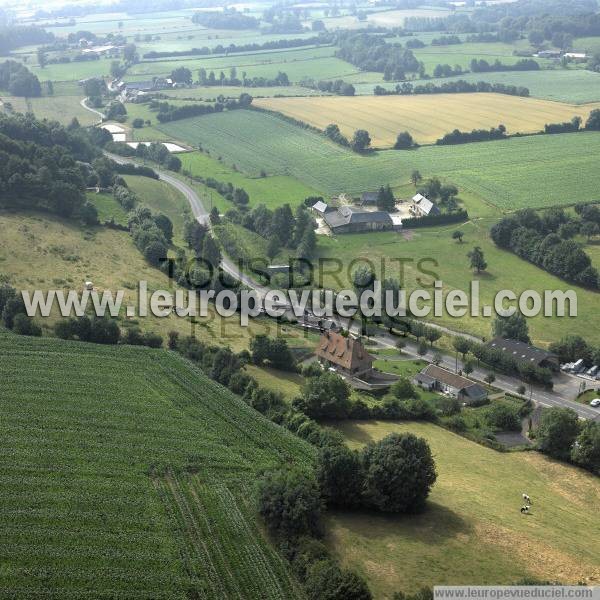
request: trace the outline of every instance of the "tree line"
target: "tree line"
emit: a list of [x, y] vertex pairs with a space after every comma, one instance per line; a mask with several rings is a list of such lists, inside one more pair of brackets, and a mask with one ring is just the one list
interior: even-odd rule
[[406, 73], [413, 72], [424, 73], [424, 67], [415, 57], [411, 50], [405, 48], [399, 43], [390, 44], [381, 36], [364, 33], [355, 34], [356, 33], [343, 33], [338, 36], [338, 43], [339, 49], [336, 53], [336, 56], [356, 66], [361, 70], [382, 72], [386, 81], [405, 79]]
[[597, 206], [579, 205], [577, 209], [580, 219], [575, 219], [566, 214], [562, 209], [556, 208], [545, 212], [541, 216], [531, 209], [522, 210], [504, 218], [491, 228], [491, 237], [496, 245], [512, 252], [564, 280], [592, 289], [598, 289], [600, 284], [598, 272], [580, 244], [572, 239], [577, 233], [591, 231], [600, 232], [600, 211]]
[[226, 8], [222, 11], [206, 12], [197, 12], [192, 15], [191, 19], [193, 23], [209, 28], [214, 29], [239, 30], [244, 29], [253, 29], [258, 28], [260, 22], [257, 18], [243, 14], [234, 8]]
[[54, 35], [37, 26], [24, 26], [13, 25], [9, 26], [0, 27], [0, 55], [8, 55], [12, 49], [24, 46], [44, 44], [51, 43], [54, 39]]
[[198, 84], [202, 86], [225, 86], [262, 87], [285, 86], [290, 85], [288, 75], [284, 72], [279, 71], [274, 78], [257, 77], [248, 78], [246, 72], [242, 72], [241, 80], [237, 75], [237, 67], [231, 67], [229, 71], [229, 78], [225, 75], [224, 71], [220, 71], [218, 78], [213, 70], [209, 71], [201, 67], [198, 72]]
[[215, 102], [214, 104], [202, 103], [187, 104], [179, 106], [164, 101], [150, 100], [150, 109], [158, 111], [156, 119], [162, 123], [218, 112], [225, 110], [232, 110], [249, 107], [253, 101], [252, 96], [246, 93], [241, 93], [238, 99], [224, 99], [224, 102]]
[[42, 210], [70, 218], [78, 218], [91, 223], [96, 222], [95, 208], [86, 200], [85, 186], [94, 185], [98, 178], [90, 163], [98, 153], [86, 131], [79, 128], [68, 130], [56, 122], [38, 121], [31, 115], [18, 115], [11, 116], [0, 115], [0, 206], [31, 210]]
[[220, 54], [247, 53], [265, 50], [275, 50], [307, 46], [329, 44], [333, 41], [333, 35], [322, 33], [317, 36], [306, 38], [299, 38], [274, 40], [262, 43], [234, 44], [229, 44], [228, 46], [218, 45], [212, 48], [206, 46], [201, 48], [193, 48], [188, 50], [174, 51], [151, 51], [143, 55], [143, 58], [149, 59], [203, 55]]
[[407, 82], [397, 84], [393, 90], [388, 90], [379, 85], [374, 88], [374, 95], [399, 95], [449, 93], [495, 93], [526, 97], [530, 95], [529, 89], [525, 87], [497, 83], [493, 84], [482, 81], [475, 83], [470, 83], [464, 80], [447, 82], [437, 85], [431, 82], [424, 84], [417, 85]]
[[483, 59], [472, 59], [470, 63], [470, 70], [475, 73], [486, 72], [520, 71], [535, 71], [540, 70], [540, 65], [535, 59], [521, 59], [512, 64], [505, 64], [497, 59], [491, 64]]
[[0, 89], [6, 90], [11, 94], [15, 96], [28, 97], [41, 97], [41, 86], [37, 77], [26, 68], [23, 64], [13, 60], [8, 60], [0, 64]]
[[507, 138], [506, 127], [501, 124], [497, 127], [493, 127], [488, 130], [482, 129], [474, 129], [470, 132], [461, 132], [460, 130], [456, 129], [440, 138], [436, 141], [436, 145], [451, 145], [494, 140], [505, 139]]

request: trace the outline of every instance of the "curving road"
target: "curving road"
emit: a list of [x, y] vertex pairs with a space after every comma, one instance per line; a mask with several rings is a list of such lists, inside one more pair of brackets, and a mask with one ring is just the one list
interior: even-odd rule
[[[554, 390], [549, 391], [539, 387], [533, 387], [527, 392], [533, 400], [546, 407], [566, 407], [574, 410], [583, 419], [600, 420], [600, 410], [571, 400], [577, 396], [582, 379], [562, 373], [555, 378]], [[155, 168], [160, 180], [172, 185], [186, 197], [194, 215], [198, 221], [210, 227], [209, 215], [196, 191], [180, 179], [166, 172]], [[395, 348], [397, 342], [401, 339], [407, 343], [402, 351], [415, 357], [432, 361], [434, 352], [430, 350], [424, 357], [418, 354], [418, 347], [416, 343], [387, 332], [379, 332], [370, 337], [372, 341], [389, 348]], [[224, 257], [221, 264], [224, 271], [248, 287], [256, 291], [262, 299], [269, 290], [246, 274], [230, 258]], [[497, 373], [494, 386], [513, 394], [523, 383], [519, 379]], [[448, 355], [443, 355], [441, 365], [450, 370], [462, 369], [463, 365], [461, 360]], [[349, 325], [347, 321], [339, 317], [335, 319], [340, 325], [356, 334], [361, 334], [359, 325]], [[489, 370], [478, 368], [471, 374], [473, 378], [483, 381]], [[110, 158], [122, 164], [135, 162], [127, 158], [105, 153]], [[438, 327], [451, 335], [465, 335], [440, 326]]]

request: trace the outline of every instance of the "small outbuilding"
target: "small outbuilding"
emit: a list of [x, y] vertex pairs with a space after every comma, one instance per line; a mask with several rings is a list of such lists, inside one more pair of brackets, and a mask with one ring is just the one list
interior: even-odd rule
[[431, 391], [438, 391], [448, 393], [459, 400], [468, 404], [477, 404], [486, 400], [488, 396], [488, 392], [483, 386], [464, 377], [454, 373], [436, 365], [430, 364], [414, 377], [414, 382], [422, 388]]
[[313, 204], [311, 208], [317, 215], [322, 216], [326, 213], [328, 209], [328, 206], [324, 201], [320, 200]]

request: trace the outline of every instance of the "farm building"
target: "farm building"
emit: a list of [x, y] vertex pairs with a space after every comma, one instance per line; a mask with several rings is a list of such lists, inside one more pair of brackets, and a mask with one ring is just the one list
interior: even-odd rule
[[361, 194], [360, 205], [376, 205], [378, 200], [378, 196], [379, 196], [378, 192], [364, 192]]
[[547, 368], [554, 370], [558, 370], [559, 366], [559, 359], [557, 355], [520, 341], [501, 338], [494, 338], [486, 345], [490, 348], [498, 350], [504, 354], [508, 355], [517, 361], [523, 363], [527, 363], [536, 367]]
[[459, 400], [468, 403], [476, 403], [486, 399], [488, 395], [487, 390], [482, 386], [466, 378], [435, 365], [429, 365], [414, 377], [414, 381], [421, 387], [430, 391], [438, 391], [447, 392]]
[[345, 206], [334, 211], [326, 213], [323, 216], [326, 223], [333, 233], [353, 233], [390, 230], [394, 228], [394, 224], [390, 216], [387, 212], [379, 211], [368, 211], [353, 207]]
[[412, 203], [410, 209], [412, 214], [417, 217], [422, 217], [438, 215], [440, 214], [439, 208], [431, 201], [420, 193], [417, 193], [412, 199]]
[[326, 213], [328, 209], [328, 205], [324, 202], [321, 199], [314, 204], [311, 208], [317, 215], [322, 216]]

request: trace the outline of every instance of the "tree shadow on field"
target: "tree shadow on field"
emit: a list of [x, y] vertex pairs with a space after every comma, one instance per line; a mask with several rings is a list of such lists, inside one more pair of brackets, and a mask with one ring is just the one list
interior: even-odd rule
[[421, 514], [398, 514], [394, 515], [371, 511], [343, 511], [337, 510], [330, 512], [338, 523], [348, 528], [355, 534], [369, 540], [385, 541], [386, 538], [393, 539], [400, 536], [425, 545], [436, 545], [459, 536], [467, 536], [473, 532], [472, 525], [460, 515], [451, 509], [436, 502], [428, 501], [426, 508]]

